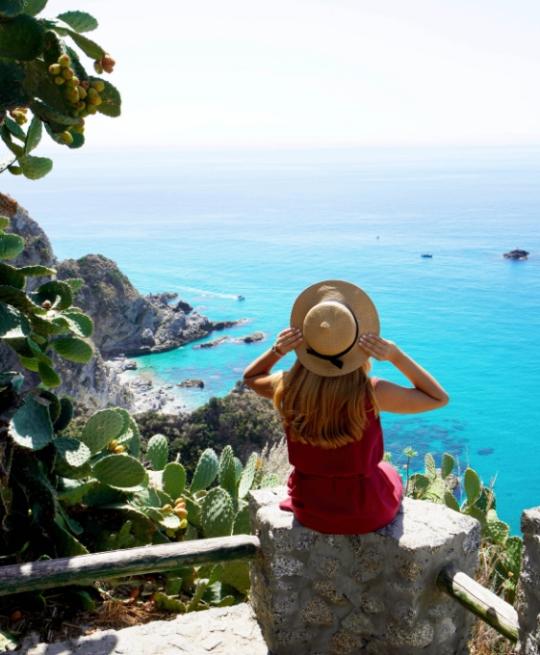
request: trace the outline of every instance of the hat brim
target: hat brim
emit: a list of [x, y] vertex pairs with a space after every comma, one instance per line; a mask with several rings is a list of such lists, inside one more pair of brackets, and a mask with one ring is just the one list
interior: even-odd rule
[[[291, 311], [290, 324], [293, 328], [303, 329], [304, 319], [309, 310], [315, 305], [323, 301], [334, 300], [344, 303], [355, 315], [359, 327], [358, 336], [365, 333], [380, 334], [380, 324], [378, 314], [374, 304], [367, 294], [361, 289], [355, 285], [341, 280], [326, 280], [312, 285], [300, 293], [295, 302]], [[340, 357], [344, 367], [339, 368], [329, 361], [312, 355], [306, 351], [310, 344], [303, 343], [294, 350], [299, 360], [308, 370], [325, 377], [335, 377], [347, 374], [361, 367], [370, 356], [356, 344], [344, 355]]]

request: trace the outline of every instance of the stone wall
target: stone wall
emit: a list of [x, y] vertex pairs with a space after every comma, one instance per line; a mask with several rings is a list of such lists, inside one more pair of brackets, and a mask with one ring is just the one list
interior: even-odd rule
[[301, 526], [290, 512], [279, 510], [278, 501], [286, 496], [285, 486], [251, 492], [249, 501], [252, 524], [261, 542], [261, 553], [251, 566], [251, 602], [270, 652], [274, 655], [308, 654], [313, 655], [367, 653], [374, 655], [409, 655], [418, 654], [454, 655], [468, 653], [467, 643], [474, 617], [436, 587], [436, 579], [441, 567], [450, 563], [471, 576], [476, 570], [481, 527], [477, 521], [440, 505], [406, 498], [400, 513], [390, 525], [374, 533], [350, 536], [322, 534]]
[[521, 522], [521, 529], [523, 534], [524, 546], [522, 567], [518, 590], [518, 612], [520, 632], [520, 652], [524, 655], [537, 655], [540, 651], [540, 506], [523, 512]]

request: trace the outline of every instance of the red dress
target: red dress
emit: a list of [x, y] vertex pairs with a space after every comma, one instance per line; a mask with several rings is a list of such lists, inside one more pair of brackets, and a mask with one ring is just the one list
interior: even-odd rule
[[282, 510], [292, 511], [301, 524], [322, 533], [341, 534], [359, 534], [373, 531], [386, 525], [393, 520], [399, 510], [403, 494], [403, 487], [400, 475], [394, 467], [382, 460], [384, 452], [382, 431], [379, 417], [369, 410], [367, 426], [361, 439], [337, 448], [326, 449], [293, 441], [287, 436], [289, 461], [294, 467], [288, 478], [288, 497], [278, 504]]

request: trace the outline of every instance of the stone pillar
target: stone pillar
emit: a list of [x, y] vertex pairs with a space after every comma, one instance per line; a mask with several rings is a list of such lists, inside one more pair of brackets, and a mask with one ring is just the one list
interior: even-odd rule
[[537, 655], [540, 651], [540, 507], [523, 511], [521, 519], [521, 526], [524, 544], [522, 566], [518, 588], [517, 605], [519, 624], [520, 651], [521, 655]]
[[406, 498], [401, 511], [390, 525], [376, 532], [362, 535], [337, 535], [323, 534], [301, 526], [291, 513], [279, 510], [278, 501], [287, 496], [285, 486], [251, 492], [249, 497], [252, 525], [261, 542], [261, 552], [251, 565], [251, 601], [271, 655], [334, 655], [364, 653], [375, 655], [459, 655], [469, 653], [467, 645], [474, 617], [435, 586], [440, 568], [450, 563], [471, 576], [476, 570], [480, 535], [479, 522], [443, 506]]

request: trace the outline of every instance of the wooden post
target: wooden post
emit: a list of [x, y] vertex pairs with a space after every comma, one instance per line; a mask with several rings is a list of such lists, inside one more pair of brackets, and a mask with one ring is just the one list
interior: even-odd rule
[[465, 607], [491, 626], [498, 632], [513, 642], [518, 642], [518, 618], [516, 610], [508, 603], [464, 573], [456, 570], [451, 565], [441, 571], [437, 579], [437, 583], [440, 588]]
[[182, 566], [204, 563], [254, 558], [260, 547], [259, 538], [251, 535], [234, 535], [232, 536], [163, 544], [111, 551], [0, 567], [0, 596], [75, 584], [93, 584], [96, 580], [150, 573], [162, 572]]

